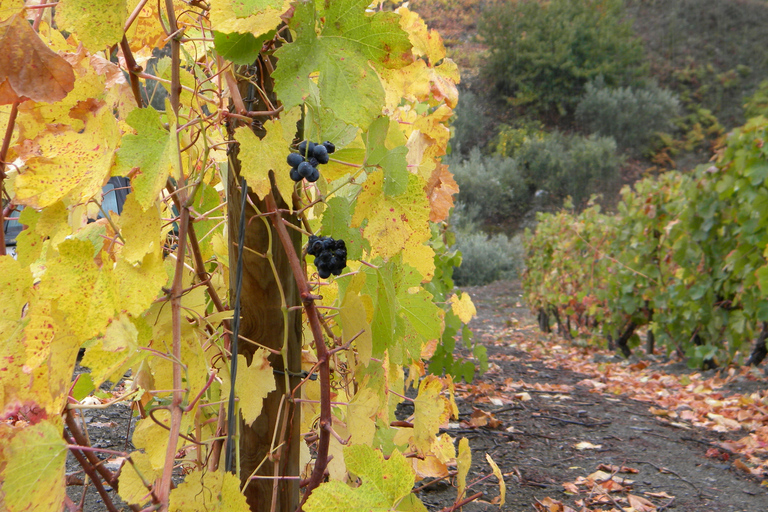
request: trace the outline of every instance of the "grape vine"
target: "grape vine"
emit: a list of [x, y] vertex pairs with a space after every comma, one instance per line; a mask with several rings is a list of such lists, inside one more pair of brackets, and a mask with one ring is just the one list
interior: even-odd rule
[[[65, 488], [65, 459], [70, 452], [88, 475], [108, 510], [118, 510], [109, 487], [133, 510], [371, 510], [426, 510], [412, 491], [417, 478], [449, 476], [449, 465], [458, 465], [458, 507], [479, 496], [466, 496], [466, 474], [471, 461], [466, 440], [457, 447], [439, 428], [457, 414], [451, 375], [440, 376], [445, 366], [424, 364], [448, 338], [465, 329], [475, 310], [467, 294], [458, 295], [450, 281], [451, 260], [434, 226], [447, 218], [457, 187], [440, 159], [446, 152], [459, 75], [437, 34], [409, 9], [370, 10], [368, 1], [246, 3], [229, 1], [62, 0], [54, 3], [0, 1], [0, 185], [4, 218], [16, 218], [26, 227], [16, 239], [16, 258], [0, 254], [0, 288], [3, 292], [0, 355], [0, 499], [8, 510], [54, 510], [78, 507]], [[135, 415], [131, 452], [91, 447], [81, 411], [120, 403], [130, 405]], [[111, 176], [126, 178], [128, 195], [115, 212], [107, 208], [105, 184]], [[398, 421], [394, 409], [404, 398], [414, 402], [414, 416]], [[84, 347], [83, 372], [71, 383], [77, 354]], [[244, 308], [234, 313], [235, 289], [242, 287]], [[117, 457], [120, 470], [107, 469], [101, 460]], [[408, 386], [418, 389], [414, 398], [405, 398]]]

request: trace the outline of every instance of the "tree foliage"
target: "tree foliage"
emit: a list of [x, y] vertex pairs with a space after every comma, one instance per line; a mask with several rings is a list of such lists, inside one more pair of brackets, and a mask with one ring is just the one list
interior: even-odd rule
[[630, 24], [623, 20], [623, 8], [621, 0], [553, 0], [549, 2], [523, 0], [518, 2], [502, 3], [484, 11], [478, 29], [480, 35], [489, 48], [489, 54], [484, 70], [485, 77], [515, 105], [528, 107], [541, 113], [571, 114], [587, 83], [602, 75], [607, 85], [613, 87], [627, 85], [644, 73], [642, 45], [634, 35]]

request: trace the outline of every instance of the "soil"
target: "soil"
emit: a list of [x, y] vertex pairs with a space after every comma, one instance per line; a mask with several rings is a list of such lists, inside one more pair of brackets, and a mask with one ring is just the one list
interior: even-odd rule
[[[598, 393], [584, 381], [597, 376], [575, 372], [520, 349], [522, 339], [558, 344], [552, 335], [539, 334], [535, 319], [522, 304], [520, 284], [516, 282], [498, 282], [487, 286], [467, 288], [477, 308], [477, 317], [470, 323], [478, 342], [487, 346], [490, 369], [471, 384], [457, 384], [456, 399], [461, 418], [443, 431], [455, 438], [467, 437], [473, 454], [466, 495], [482, 492], [482, 497], [462, 506], [465, 512], [492, 510], [561, 512], [576, 511], [652, 511], [673, 510], [683, 512], [765, 512], [768, 508], [768, 475], [753, 476], [739, 468], [738, 459], [717, 448], [717, 443], [740, 438], [744, 434], [681, 426], [650, 412], [649, 404], [621, 394]], [[129, 408], [120, 405], [103, 410], [89, 410], [85, 416], [92, 445], [119, 451], [134, 449], [126, 440], [131, 427]], [[429, 511], [449, 510], [456, 499], [455, 479], [419, 482], [419, 497]], [[724, 393], [741, 393], [768, 388], [768, 379], [733, 381], [720, 390]], [[497, 463], [506, 482], [506, 504], [498, 506], [499, 487], [495, 477], [478, 480], [492, 474], [485, 453]], [[87, 488], [84, 511], [91, 512], [107, 510], [92, 485]], [[663, 372], [690, 373], [684, 364], [665, 364]], [[69, 486], [69, 496], [76, 504], [81, 500], [82, 486]], [[486, 411], [489, 425], [477, 426], [481, 421], [471, 419], [482, 414], [476, 410]], [[74, 474], [79, 467], [72, 460], [66, 469]], [[118, 509], [128, 510], [110, 490]], [[591, 357], [614, 360], [613, 355], [602, 353]], [[607, 473], [585, 481], [600, 468]], [[599, 492], [608, 484], [615, 486], [611, 493]], [[595, 486], [607, 478], [611, 481]]]

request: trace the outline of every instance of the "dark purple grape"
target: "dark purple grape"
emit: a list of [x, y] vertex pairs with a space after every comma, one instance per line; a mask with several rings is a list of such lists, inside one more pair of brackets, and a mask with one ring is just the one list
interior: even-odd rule
[[335, 152], [335, 145], [329, 141], [325, 141], [322, 145], [326, 148], [328, 154], [331, 154]]
[[291, 167], [296, 168], [304, 161], [304, 159], [300, 154], [296, 153], [290, 153], [287, 158], [287, 162]]
[[313, 183], [319, 180], [320, 174], [318, 170], [319, 169], [313, 168], [313, 172], [308, 176], [306, 176], [307, 181]]
[[314, 147], [313, 154], [314, 158], [321, 164], [327, 164], [329, 160], [328, 152], [324, 145], [317, 145]]
[[290, 177], [294, 182], [298, 182], [302, 180], [302, 178], [298, 171], [298, 169], [294, 167], [293, 166], [290, 170]]
[[303, 161], [298, 167], [298, 172], [300, 176], [304, 178], [308, 178], [312, 174], [315, 169], [309, 162]]

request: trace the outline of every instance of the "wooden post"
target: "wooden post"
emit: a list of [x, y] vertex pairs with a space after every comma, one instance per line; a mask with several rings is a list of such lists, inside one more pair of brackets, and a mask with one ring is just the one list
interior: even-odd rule
[[[282, 356], [272, 354], [269, 359], [275, 371], [276, 390], [265, 399], [261, 414], [250, 427], [240, 424], [240, 475], [244, 480], [261, 464], [257, 475], [271, 477], [283, 475], [295, 477], [289, 480], [255, 479], [250, 482], [245, 494], [252, 511], [267, 512], [275, 501], [275, 512], [294, 511], [299, 503], [299, 464], [300, 420], [298, 406], [283, 399], [291, 390], [286, 390], [284, 373], [285, 369]], [[268, 218], [254, 217], [257, 213], [249, 203], [246, 208], [246, 225], [243, 264], [240, 335], [272, 349], [281, 350], [285, 333], [280, 286], [283, 290], [288, 307], [301, 305], [297, 286], [283, 247]], [[287, 312], [288, 371], [297, 373], [301, 372], [301, 309]], [[228, 181], [228, 200], [230, 205], [239, 205], [242, 197], [238, 184], [240, 166], [237, 147], [233, 147], [230, 153], [230, 169]], [[239, 207], [229, 207], [228, 217], [230, 269], [236, 268], [238, 254], [236, 243], [240, 220]], [[249, 364], [257, 347], [240, 337], [239, 352], [245, 355]], [[260, 253], [267, 253], [271, 236], [272, 252], [276, 275], [267, 259], [247, 250], [249, 248]], [[300, 254], [301, 234], [295, 230], [289, 230], [297, 253]], [[277, 452], [278, 460], [268, 457], [274, 440], [275, 446], [284, 445]], [[255, 195], [250, 195], [253, 202], [262, 213], [267, 208]], [[230, 271], [230, 293], [234, 298], [235, 272]], [[275, 189], [279, 209], [287, 207]], [[290, 377], [290, 388], [298, 385], [299, 377]]]

